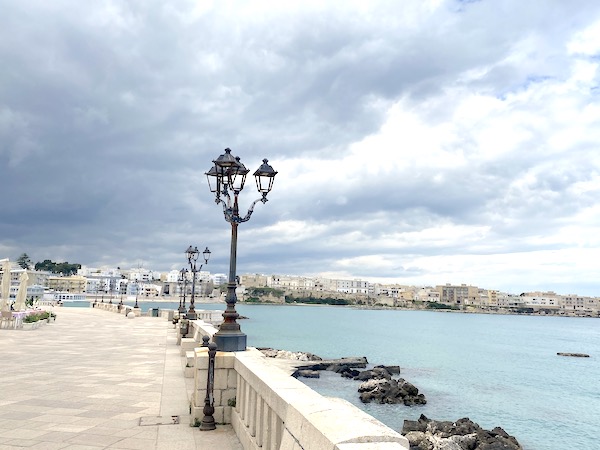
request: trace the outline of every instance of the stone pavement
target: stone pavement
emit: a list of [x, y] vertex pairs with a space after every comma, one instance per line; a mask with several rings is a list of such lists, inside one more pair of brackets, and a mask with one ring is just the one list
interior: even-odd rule
[[[0, 329], [0, 450], [33, 449], [53, 450], [57, 449], [82, 450], [114, 449], [167, 450], [173, 449], [242, 450], [241, 446], [230, 425], [218, 426], [217, 430], [202, 432], [189, 425], [189, 402], [194, 380], [184, 378], [183, 371], [184, 358], [180, 357], [173, 325], [164, 318], [140, 317], [129, 319], [116, 313], [90, 308], [55, 307], [56, 321], [31, 331]], [[172, 424], [171, 416], [180, 416], [179, 424]]]

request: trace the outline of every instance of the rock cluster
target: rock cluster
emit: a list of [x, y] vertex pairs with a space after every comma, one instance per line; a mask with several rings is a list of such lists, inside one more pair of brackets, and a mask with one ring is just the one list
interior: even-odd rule
[[314, 354], [303, 352], [294, 352], [262, 348], [261, 352], [268, 357], [290, 359], [309, 362], [299, 366], [293, 375], [294, 377], [319, 378], [319, 371], [328, 370], [339, 374], [345, 378], [362, 381], [358, 389], [361, 401], [365, 403], [374, 402], [382, 404], [403, 404], [409, 406], [426, 404], [425, 396], [419, 392], [415, 386], [402, 378], [394, 379], [393, 375], [400, 375], [400, 366], [377, 365], [371, 369], [360, 371], [356, 369], [366, 369], [368, 362], [366, 357], [345, 357], [333, 360], [324, 360]]
[[417, 421], [405, 420], [402, 432], [410, 442], [410, 450], [522, 450], [521, 446], [515, 438], [507, 433], [502, 428], [497, 427], [490, 431], [482, 429], [479, 425], [466, 418], [462, 418], [455, 422], [445, 421], [434, 421], [422, 415]]
[[309, 352], [293, 352], [285, 350], [278, 350], [270, 348], [261, 348], [259, 349], [265, 356], [273, 358], [289, 359], [301, 361], [320, 361], [323, 359]]
[[364, 382], [359, 386], [360, 400], [364, 403], [368, 403], [373, 401], [382, 404], [397, 404], [401, 403], [407, 406], [419, 405], [423, 405], [427, 403], [424, 395], [419, 393], [418, 389], [412, 384], [402, 378], [398, 379], [386, 378], [372, 379]]

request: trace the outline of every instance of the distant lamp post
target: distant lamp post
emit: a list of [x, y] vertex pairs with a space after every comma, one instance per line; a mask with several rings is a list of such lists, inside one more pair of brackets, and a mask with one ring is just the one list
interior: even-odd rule
[[204, 263], [197, 267], [197, 261], [200, 253], [197, 247], [193, 247], [190, 245], [186, 251], [186, 253], [191, 270], [192, 274], [192, 289], [190, 302], [190, 306], [187, 314], [187, 318], [194, 321], [197, 317], [195, 310], [195, 289], [196, 273], [201, 270], [204, 264], [207, 264], [211, 253], [207, 246], [203, 252]]
[[137, 280], [136, 285], [136, 294], [134, 308], [139, 309], [138, 300], [138, 296], [140, 288], [140, 285], [139, 280]]
[[181, 290], [182, 294], [180, 297], [180, 302], [178, 310], [180, 314], [181, 317], [186, 311], [186, 304], [185, 306], [186, 300], [187, 278], [187, 272], [188, 272], [186, 268], [182, 268], [180, 271], [180, 276], [179, 280], [181, 284]]
[[215, 194], [215, 203], [222, 203], [225, 220], [231, 224], [232, 233], [231, 238], [230, 263], [226, 300], [227, 306], [223, 315], [224, 321], [220, 326], [219, 331], [213, 335], [213, 341], [220, 351], [245, 351], [247, 339], [245, 334], [241, 332], [240, 325], [236, 322], [240, 315], [235, 311], [236, 295], [236, 269], [237, 247], [237, 232], [238, 224], [249, 220], [257, 202], [267, 203], [267, 195], [272, 189], [274, 178], [277, 173], [268, 163], [268, 159], [264, 159], [262, 164], [254, 173], [257, 189], [262, 196], [253, 202], [244, 217], [239, 215], [238, 196], [243, 188], [249, 170], [240, 162], [240, 158], [231, 155], [231, 151], [228, 147], [223, 154], [213, 161], [214, 166], [206, 173], [210, 191]]

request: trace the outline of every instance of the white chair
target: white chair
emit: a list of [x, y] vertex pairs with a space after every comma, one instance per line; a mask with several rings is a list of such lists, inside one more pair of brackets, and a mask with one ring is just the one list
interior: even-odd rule
[[3, 310], [1, 311], [0, 312], [0, 329], [2, 326], [2, 324], [6, 323], [7, 327], [5, 328], [15, 328], [15, 318], [13, 315], [12, 311], [8, 310]]

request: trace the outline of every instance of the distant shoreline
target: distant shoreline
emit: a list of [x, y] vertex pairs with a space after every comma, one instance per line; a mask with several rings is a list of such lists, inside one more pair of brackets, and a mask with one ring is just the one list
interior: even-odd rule
[[[504, 315], [519, 316], [565, 317], [584, 318], [600, 318], [600, 316], [562, 313], [564, 314], [556, 314], [540, 312], [519, 312], [506, 310], [498, 311], [479, 309], [464, 310], [450, 309], [415, 308], [384, 306], [374, 306], [350, 304], [346, 305], [339, 305], [304, 303], [301, 302], [295, 303], [246, 302], [237, 300], [237, 304], [241, 304], [251, 306], [256, 305], [279, 306], [325, 306], [371, 310], [410, 311], [419, 311], [438, 312], [468, 314]], [[176, 297], [167, 298], [162, 297], [158, 298], [138, 298], [137, 301], [144, 303], [177, 303], [181, 300]], [[203, 297], [195, 299], [195, 305], [208, 304], [226, 304], [225, 300], [220, 298], [209, 298]], [[113, 304], [121, 302], [121, 297], [103, 299], [105, 303], [109, 303], [111, 299]], [[91, 303], [96, 302], [100, 303], [101, 300], [90, 298], [83, 300]], [[122, 299], [127, 303], [135, 302], [135, 299]], [[186, 304], [189, 304], [189, 298], [186, 298]]]
[[323, 307], [328, 306], [332, 307], [347, 308], [370, 310], [409, 311], [443, 312], [446, 313], [472, 314], [500, 315], [521, 316], [559, 317], [586, 318], [600, 318], [600, 315], [596, 316], [576, 314], [556, 314], [540, 312], [519, 312], [506, 310], [498, 311], [479, 309], [466, 310], [433, 308], [413, 308], [385, 306], [374, 306], [350, 304], [346, 305], [335, 305], [320, 303], [318, 304], [297, 302], [291, 303], [278, 303], [256, 302], [238, 302], [238, 304], [251, 305], [286, 306], [318, 306]]

